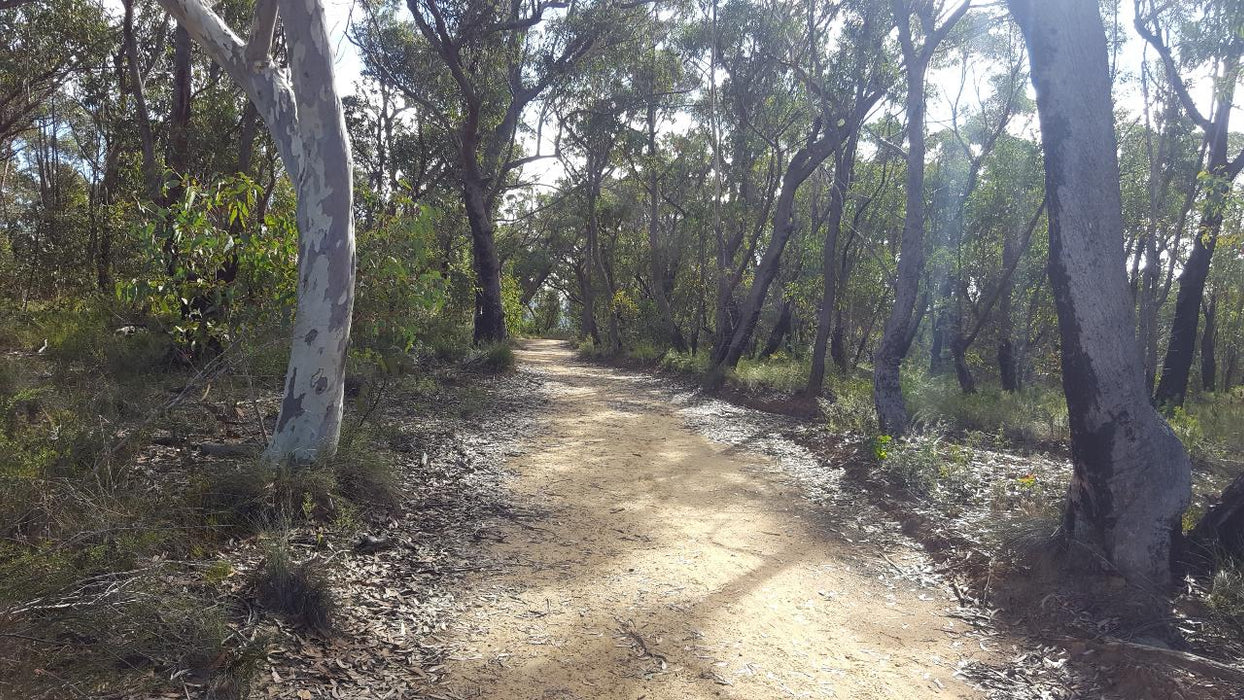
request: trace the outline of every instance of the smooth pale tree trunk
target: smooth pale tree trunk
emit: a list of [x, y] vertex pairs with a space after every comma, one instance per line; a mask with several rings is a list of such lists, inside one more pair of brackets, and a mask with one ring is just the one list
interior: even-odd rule
[[[296, 188], [299, 240], [297, 304], [290, 357], [281, 407], [275, 430], [265, 454], [268, 459], [301, 463], [334, 454], [340, 434], [346, 357], [354, 292], [355, 256], [352, 202], [352, 161], [342, 107], [333, 82], [333, 57], [320, 0], [258, 0], [250, 44], [245, 43], [201, 0], [160, 0], [161, 4], [195, 40], [242, 87], [262, 117]], [[269, 55], [278, 9], [282, 18], [288, 50], [289, 81]]]
[[1008, 0], [1027, 43], [1043, 141], [1050, 226], [1049, 274], [1059, 320], [1063, 382], [1070, 422], [1073, 470], [1062, 530], [1068, 542], [1101, 555], [1131, 583], [1147, 590], [1164, 591], [1171, 582], [1172, 541], [1190, 497], [1190, 462], [1182, 445], [1147, 399], [1143, 381], [1143, 365], [1136, 341], [1124, 256], [1122, 209], [1105, 35], [1096, 0]]

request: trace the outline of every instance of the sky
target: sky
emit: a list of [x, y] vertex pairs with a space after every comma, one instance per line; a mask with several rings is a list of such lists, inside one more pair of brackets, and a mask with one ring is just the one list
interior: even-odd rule
[[[1134, 11], [1132, 1], [1122, 0], [1118, 19], [1119, 31], [1126, 39], [1117, 56], [1119, 78], [1116, 82], [1114, 98], [1117, 106], [1134, 115], [1141, 115], [1143, 104], [1138, 73], [1145, 54], [1145, 43], [1136, 33], [1133, 27]], [[346, 36], [352, 14], [357, 19], [354, 0], [324, 0], [328, 27], [335, 52], [336, 66], [335, 81], [340, 94], [353, 94], [362, 66], [357, 49]], [[958, 88], [960, 67], [952, 66], [929, 72], [931, 95], [951, 96]], [[556, 159], [547, 159], [527, 168], [524, 174], [527, 179], [549, 185], [563, 172]], [[928, 125], [931, 130], [949, 125], [950, 110], [947, 98], [934, 96], [928, 107]], [[1190, 80], [1190, 90], [1204, 113], [1212, 98], [1209, 80]], [[688, 127], [690, 121], [684, 116], [666, 127], [675, 130]], [[1233, 117], [1236, 124], [1242, 123], [1241, 107], [1237, 107]], [[1105, 18], [1108, 36], [1112, 32], [1113, 17]], [[1034, 128], [1032, 124], [1020, 122], [1016, 128], [1023, 129]], [[527, 143], [530, 149], [535, 143]]]

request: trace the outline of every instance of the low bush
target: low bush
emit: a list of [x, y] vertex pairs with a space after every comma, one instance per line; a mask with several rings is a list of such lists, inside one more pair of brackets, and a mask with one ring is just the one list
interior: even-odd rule
[[312, 560], [299, 563], [293, 562], [282, 537], [280, 543], [271, 547], [263, 563], [254, 576], [254, 584], [258, 602], [266, 608], [280, 615], [291, 623], [321, 636], [326, 636], [332, 632], [333, 599], [328, 579]]
[[804, 390], [808, 379], [809, 367], [806, 362], [781, 355], [776, 355], [765, 360], [741, 359], [735, 369], [728, 376], [727, 381], [746, 391], [753, 392], [770, 391], [791, 394]]
[[940, 432], [926, 431], [911, 434], [901, 439], [894, 439], [885, 434], [874, 438], [874, 455], [877, 459], [883, 472], [892, 483], [920, 498], [928, 498], [937, 490], [950, 491], [962, 490], [967, 475], [968, 455], [964, 448], [945, 441]]
[[1206, 598], [1206, 603], [1214, 613], [1244, 629], [1244, 563], [1232, 561], [1228, 561], [1221, 564], [1210, 582], [1210, 586]]
[[516, 365], [516, 358], [512, 347], [509, 342], [499, 341], [481, 346], [468, 356], [465, 365], [471, 369], [493, 374], [500, 374], [512, 371]]
[[1066, 404], [1060, 391], [1033, 386], [1020, 392], [1012, 393], [995, 388], [983, 388], [973, 394], [964, 394], [951, 377], [905, 377], [904, 388], [913, 420], [917, 424], [932, 425], [939, 424], [954, 433], [963, 434], [973, 432], [1004, 436], [1008, 440], [1025, 445], [1062, 442], [1069, 438]]
[[704, 376], [708, 371], [711, 358], [708, 352], [704, 351], [693, 354], [689, 352], [680, 353], [670, 349], [660, 359], [659, 366], [666, 370], [690, 375], [698, 378]]
[[832, 432], [862, 436], [876, 435], [878, 427], [872, 393], [872, 385], [869, 380], [861, 378], [832, 379], [829, 391], [830, 399], [821, 401], [821, 407], [829, 428]]

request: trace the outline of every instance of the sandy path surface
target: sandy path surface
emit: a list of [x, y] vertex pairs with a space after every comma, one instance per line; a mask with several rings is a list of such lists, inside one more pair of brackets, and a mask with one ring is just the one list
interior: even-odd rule
[[476, 575], [468, 593], [474, 607], [451, 632], [454, 651], [445, 669], [448, 681], [431, 692], [438, 697], [539, 699], [848, 698], [955, 698], [979, 695], [952, 675], [958, 661], [979, 648], [956, 642], [958, 624], [941, 614], [949, 604], [942, 590], [886, 585], [864, 564], [880, 558], [817, 525], [824, 516], [764, 469], [767, 456], [710, 441], [687, 426], [664, 396], [633, 375], [577, 362], [565, 343], [531, 340], [519, 354], [520, 363], [545, 374], [549, 381], [548, 426], [526, 453], [509, 464], [516, 474], [510, 485], [519, 498], [550, 513], [530, 526], [507, 525], [486, 553], [503, 564], [502, 572]]

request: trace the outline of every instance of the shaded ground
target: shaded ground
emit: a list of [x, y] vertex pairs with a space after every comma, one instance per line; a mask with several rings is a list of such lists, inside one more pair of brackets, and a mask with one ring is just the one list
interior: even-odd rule
[[[800, 497], [789, 479], [775, 478], [781, 461], [798, 461], [797, 448], [757, 434], [754, 426], [733, 431], [724, 406], [675, 395], [652, 378], [580, 363], [563, 343], [531, 340], [520, 354], [520, 363], [544, 377], [549, 397], [546, 428], [510, 467], [516, 474], [510, 486], [517, 499], [550, 513], [537, 523], [503, 526], [483, 555], [499, 566], [468, 577], [472, 609], [450, 628], [444, 678], [421, 689], [433, 697], [562, 698], [978, 697], [978, 693], [955, 676], [962, 661], [989, 657], [994, 646], [945, 612], [956, 608], [919, 553], [881, 529], [864, 504], [829, 500], [819, 508]], [[793, 483], [813, 488], [817, 479], [807, 474]], [[821, 483], [837, 478], [833, 471], [821, 470]]]

